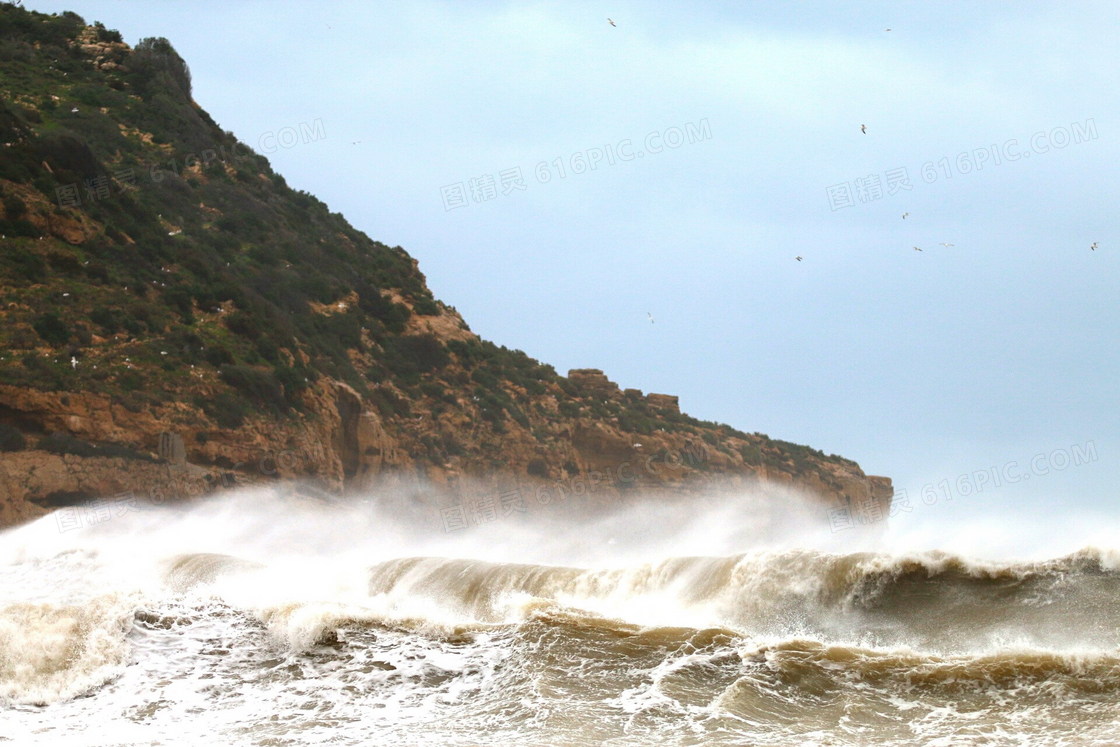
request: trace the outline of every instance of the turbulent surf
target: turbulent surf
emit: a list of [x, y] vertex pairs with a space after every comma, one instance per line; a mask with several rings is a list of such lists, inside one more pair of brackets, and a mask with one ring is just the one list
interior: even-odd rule
[[[0, 534], [0, 740], [18, 744], [268, 744], [518, 745], [1089, 744], [1120, 741], [1120, 552], [1097, 546], [1050, 558], [1002, 560], [940, 550], [902, 551], [770, 534], [744, 546], [742, 534], [697, 516], [666, 523], [656, 507], [572, 527], [568, 522], [506, 523], [455, 536], [415, 521], [398, 521], [366, 501], [303, 504], [259, 491], [185, 507], [131, 513], [82, 531], [62, 532], [53, 517]], [[750, 509], [734, 496], [725, 502], [731, 513]]]

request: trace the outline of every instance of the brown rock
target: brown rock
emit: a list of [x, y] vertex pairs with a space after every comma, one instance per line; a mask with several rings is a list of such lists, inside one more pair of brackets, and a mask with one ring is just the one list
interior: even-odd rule
[[582, 396], [603, 399], [622, 399], [622, 393], [617, 384], [609, 380], [600, 369], [571, 369], [568, 374], [568, 378]]
[[646, 396], [646, 400], [649, 405], [654, 408], [680, 414], [679, 400], [678, 396], [662, 394], [651, 393]]

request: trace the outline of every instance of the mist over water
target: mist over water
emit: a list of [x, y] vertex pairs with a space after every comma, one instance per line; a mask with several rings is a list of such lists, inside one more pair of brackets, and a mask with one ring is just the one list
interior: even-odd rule
[[1114, 522], [1054, 519], [1040, 532], [1035, 521], [1003, 516], [957, 524], [933, 510], [893, 518], [890, 525], [832, 531], [826, 506], [777, 485], [688, 499], [640, 498], [609, 512], [568, 504], [533, 507], [450, 532], [440, 516], [447, 497], [415, 489], [320, 501], [267, 489], [229, 491], [195, 503], [130, 510], [87, 528], [63, 531], [56, 515], [0, 533], [0, 699], [6, 712], [0, 737], [21, 744], [192, 744], [200, 738], [235, 744], [778, 744], [1083, 743], [1120, 739], [1120, 566]]

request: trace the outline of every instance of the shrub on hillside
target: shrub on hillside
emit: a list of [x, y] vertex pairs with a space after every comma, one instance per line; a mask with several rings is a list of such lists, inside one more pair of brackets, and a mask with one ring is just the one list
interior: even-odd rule
[[55, 312], [46, 312], [36, 317], [31, 325], [43, 340], [55, 346], [61, 346], [68, 342], [70, 335], [70, 329]]
[[273, 372], [243, 365], [224, 365], [218, 370], [221, 380], [236, 389], [248, 399], [275, 411], [283, 412], [288, 410], [288, 404], [280, 383]]
[[[47, 274], [47, 265], [42, 257], [22, 247], [8, 245], [0, 256], [0, 266], [8, 270], [18, 279], [22, 279], [32, 283], [45, 282]], [[11, 237], [15, 234], [6, 234]], [[34, 235], [38, 236], [37, 230]]]
[[26, 440], [20, 431], [11, 426], [0, 424], [0, 452], [9, 452], [23, 450], [26, 446]]
[[439, 307], [433, 299], [429, 297], [421, 297], [414, 302], [412, 311], [417, 315], [422, 316], [437, 316], [440, 312]]
[[117, 313], [113, 310], [103, 307], [97, 307], [90, 312], [89, 319], [100, 327], [105, 334], [110, 335], [115, 334], [120, 328], [120, 322]]
[[120, 31], [113, 29], [107, 29], [102, 22], [97, 21], [93, 24], [97, 34], [98, 41], [119, 43], [123, 41]]
[[202, 410], [222, 428], [227, 429], [234, 429], [243, 425], [250, 410], [244, 399], [231, 392], [223, 392], [202, 403]]
[[166, 38], [160, 37], [149, 37], [140, 40], [133, 50], [129, 66], [134, 76], [133, 80], [138, 89], [146, 93], [169, 89], [175, 90], [182, 96], [189, 100], [191, 89], [191, 76], [185, 61], [180, 57]]
[[450, 357], [446, 349], [438, 339], [431, 335], [424, 334], [388, 338], [383, 343], [385, 354], [384, 364], [396, 374], [409, 378], [417, 374], [441, 369], [450, 363]]
[[285, 400], [290, 407], [298, 408], [301, 403], [300, 395], [310, 386], [310, 382], [314, 380], [314, 373], [299, 367], [291, 367], [284, 365], [276, 365], [274, 369], [275, 378], [281, 386]]

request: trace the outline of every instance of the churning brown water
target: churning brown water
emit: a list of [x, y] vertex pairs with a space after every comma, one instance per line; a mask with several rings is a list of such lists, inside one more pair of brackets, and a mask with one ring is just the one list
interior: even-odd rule
[[[567, 745], [1120, 744], [1120, 553], [1095, 547], [1047, 560], [979, 560], [961, 553], [813, 547], [804, 539], [745, 543], [726, 515], [668, 522], [654, 510], [589, 526], [497, 525], [459, 536], [405, 525], [363, 506], [296, 505], [258, 492], [178, 510], [134, 512], [82, 531], [61, 532], [55, 517], [0, 534], [0, 741], [14, 744], [181, 745]], [[752, 507], [731, 499], [730, 516]]]

